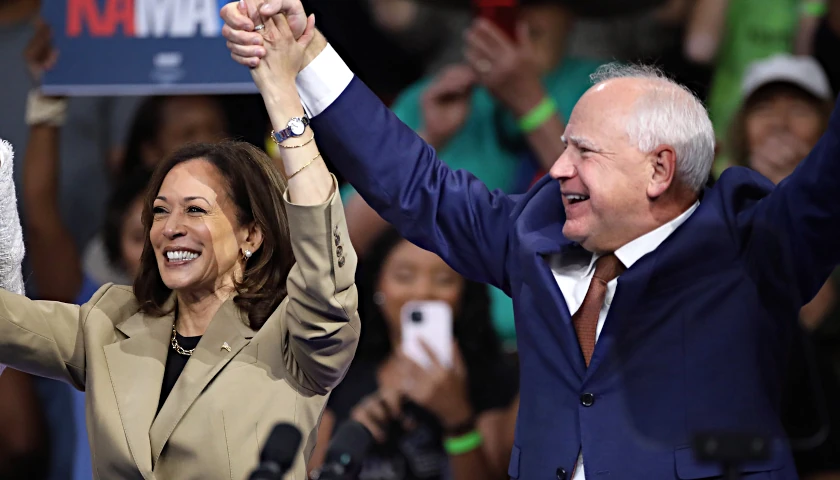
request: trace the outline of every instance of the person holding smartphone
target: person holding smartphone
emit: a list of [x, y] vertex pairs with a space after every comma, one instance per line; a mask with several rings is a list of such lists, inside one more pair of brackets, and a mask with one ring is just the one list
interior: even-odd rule
[[[365, 459], [359, 479], [364, 480], [461, 480], [506, 478], [518, 402], [518, 377], [515, 364], [503, 355], [491, 322], [486, 287], [480, 284], [467, 281], [450, 268], [441, 258], [406, 241], [393, 230], [388, 230], [376, 242], [359, 270], [360, 307], [364, 325], [355, 359], [346, 377], [331, 395], [318, 434], [318, 442], [309, 466], [317, 473], [334, 430], [348, 419], [360, 422], [373, 434], [376, 444]], [[440, 340], [453, 342], [450, 349], [428, 344], [429, 364], [426, 369], [403, 353], [403, 313], [421, 313], [403, 309], [406, 304], [425, 305], [429, 301], [439, 302], [435, 309], [425, 309], [421, 321], [446, 323], [447, 316], [434, 314], [443, 305], [452, 310], [451, 335], [440, 334]], [[434, 352], [451, 351], [451, 367], [446, 366], [449, 361]]]

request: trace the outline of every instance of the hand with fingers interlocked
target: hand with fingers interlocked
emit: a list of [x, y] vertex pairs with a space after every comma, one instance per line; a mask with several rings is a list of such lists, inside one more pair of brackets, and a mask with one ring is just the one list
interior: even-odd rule
[[303, 45], [303, 62], [298, 65], [300, 69], [317, 56], [326, 44], [326, 40], [314, 28], [314, 15], [306, 15], [300, 0], [241, 0], [224, 5], [220, 13], [224, 23], [222, 33], [225, 38], [232, 57], [237, 63], [254, 68], [258, 67], [269, 52], [271, 45], [266, 40], [270, 24], [265, 22], [271, 18], [276, 27], [287, 26], [279, 29], [286, 35], [287, 30], [299, 45]]
[[291, 17], [281, 14], [270, 16], [264, 16], [245, 1], [241, 1], [235, 4], [240, 15], [249, 18], [257, 18], [260, 23], [254, 26], [255, 31], [250, 32], [253, 38], [249, 39], [253, 46], [246, 48], [228, 41], [228, 45], [234, 58], [247, 59], [249, 54], [260, 54], [262, 59], [258, 62], [251, 62], [253, 79], [262, 93], [276, 87], [289, 89], [294, 87], [294, 81], [302, 65], [305, 51], [315, 35], [314, 16], [307, 17], [303, 32], [297, 37], [290, 21]]

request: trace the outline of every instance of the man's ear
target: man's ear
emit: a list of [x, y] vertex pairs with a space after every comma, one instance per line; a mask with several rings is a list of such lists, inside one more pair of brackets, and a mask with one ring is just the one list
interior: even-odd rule
[[676, 154], [674, 148], [668, 145], [662, 145], [653, 150], [649, 156], [651, 164], [651, 175], [647, 190], [648, 197], [653, 199], [659, 197], [664, 194], [673, 182], [676, 176]]

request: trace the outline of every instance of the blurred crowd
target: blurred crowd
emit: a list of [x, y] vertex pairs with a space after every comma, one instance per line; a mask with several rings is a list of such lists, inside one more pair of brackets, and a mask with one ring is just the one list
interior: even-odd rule
[[[807, 156], [827, 125], [840, 82], [840, 0], [520, 0], [518, 29], [511, 34], [473, 16], [468, 3], [451, 0], [309, 0], [320, 28], [354, 71], [453, 168], [468, 170], [492, 188], [518, 194], [540, 178], [563, 150], [563, 125], [598, 65], [614, 60], [654, 64], [695, 92], [707, 104], [718, 139], [714, 178], [730, 166], [750, 167], [778, 184]], [[358, 277], [363, 331], [360, 347], [349, 373], [330, 398], [310, 467], [316, 472], [334, 427], [349, 418], [368, 425], [379, 443], [365, 465], [362, 480], [474, 478], [443, 445], [443, 427], [466, 410], [476, 417], [490, 470], [505, 479], [518, 406], [516, 335], [511, 302], [501, 291], [463, 279], [440, 259], [400, 238], [347, 184], [341, 188], [352, 242], [361, 259]], [[0, 0], [0, 63], [2, 70], [0, 136], [16, 146], [15, 176], [27, 248], [25, 271], [28, 296], [82, 304], [105, 282], [131, 284], [143, 246], [140, 199], [153, 167], [175, 148], [190, 142], [242, 138], [277, 156], [261, 98], [245, 95], [145, 97], [72, 97], [65, 116], [28, 122], [27, 99], [48, 59], [49, 29], [39, 21], [39, 0]], [[838, 272], [801, 312], [802, 338], [793, 340], [788, 394], [779, 412], [786, 420], [802, 479], [840, 479], [840, 278]], [[92, 475], [85, 431], [83, 394], [61, 383], [8, 370], [0, 378], [0, 479], [89, 479]], [[452, 369], [423, 376], [410, 403], [383, 401], [399, 378], [400, 309], [405, 302], [422, 299], [442, 300], [453, 306], [457, 361]], [[534, 130], [517, 121], [543, 99], [549, 99], [557, 112]], [[410, 422], [398, 421], [400, 408], [413, 409]], [[477, 52], [491, 52], [492, 65], [475, 60]]]

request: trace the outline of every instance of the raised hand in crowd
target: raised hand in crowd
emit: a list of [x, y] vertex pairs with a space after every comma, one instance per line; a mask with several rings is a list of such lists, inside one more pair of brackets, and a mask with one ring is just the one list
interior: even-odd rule
[[431, 361], [429, 367], [423, 367], [401, 352], [396, 357], [401, 376], [399, 390], [403, 397], [434, 414], [446, 430], [455, 430], [471, 421], [474, 415], [468, 394], [467, 371], [463, 357], [456, 342], [452, 342], [453, 361], [451, 367], [445, 366], [436, 356], [432, 348], [425, 344], [422, 344]]
[[402, 398], [399, 392], [392, 386], [382, 385], [379, 390], [365, 397], [351, 411], [350, 418], [364, 425], [378, 443], [386, 443], [389, 439], [389, 430], [393, 422], [402, 420]]
[[486, 87], [494, 96], [518, 118], [526, 114], [532, 109], [547, 95], [542, 84], [538, 58], [528, 25], [524, 23], [519, 24], [516, 31], [516, 39], [511, 39], [497, 26], [485, 19], [478, 18], [465, 34], [466, 43], [465, 58], [476, 73], [479, 83]]
[[444, 429], [453, 430], [472, 421], [474, 414], [468, 394], [467, 369], [456, 342], [453, 342], [453, 365], [448, 368], [441, 363], [431, 348], [424, 345], [426, 352], [431, 360], [431, 365], [427, 367], [421, 366], [401, 352], [395, 355], [395, 361], [386, 365], [381, 374], [379, 390], [367, 396], [355, 406], [351, 412], [351, 418], [363, 424], [380, 444], [389, 440], [389, 429], [395, 422], [407, 430], [413, 426], [411, 415], [407, 415], [403, 407], [406, 401], [410, 401], [434, 415]]
[[43, 73], [53, 67], [58, 59], [58, 52], [54, 47], [52, 43], [52, 33], [50, 28], [40, 17], [36, 22], [36, 26], [35, 33], [26, 48], [24, 54], [27, 61], [27, 68], [31, 76], [36, 83], [40, 82]]
[[[46, 97], [33, 90], [30, 94], [27, 111], [27, 119], [30, 129], [24, 164], [23, 198], [27, 206], [24, 219], [31, 261], [41, 298], [67, 302], [75, 301], [82, 287], [83, 275], [81, 255], [61, 217], [59, 196], [60, 168], [59, 140], [67, 106], [66, 99], [55, 97]], [[45, 72], [55, 64], [58, 54], [52, 43], [52, 33], [48, 25], [39, 20], [33, 37], [24, 52], [28, 70], [37, 86]]]
[[558, 113], [557, 106], [544, 85], [544, 76], [557, 68], [562, 60], [557, 45], [564, 42], [565, 33], [574, 17], [564, 9], [546, 11], [542, 16], [532, 13], [519, 23], [515, 32], [516, 38], [511, 38], [496, 25], [486, 19], [476, 19], [465, 34], [466, 46], [464, 54], [469, 64], [476, 73], [478, 84], [486, 88], [501, 105], [511, 112], [540, 167], [547, 170], [562, 153], [565, 147], [561, 139], [565, 128], [564, 121]]
[[448, 67], [441, 72], [430, 87], [424, 93], [422, 99], [422, 107], [424, 123], [424, 129], [419, 133], [430, 145], [437, 149], [442, 149], [448, 142], [463, 126], [469, 115], [471, 108], [471, 100], [473, 89], [478, 79], [472, 68], [467, 65], [457, 64]]

